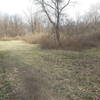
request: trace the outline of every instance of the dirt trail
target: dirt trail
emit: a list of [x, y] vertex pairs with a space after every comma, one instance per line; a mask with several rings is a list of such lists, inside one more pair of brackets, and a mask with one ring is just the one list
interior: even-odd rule
[[17, 73], [17, 77], [16, 78], [18, 82], [19, 80], [19, 82], [16, 87], [18, 87], [18, 90], [17, 91], [19, 96], [20, 94], [21, 100], [48, 100], [45, 87], [43, 84], [44, 83], [42, 79], [40, 78], [38, 74], [35, 74], [38, 72], [31, 70], [33, 69], [27, 68], [18, 68], [17, 71], [18, 69]]

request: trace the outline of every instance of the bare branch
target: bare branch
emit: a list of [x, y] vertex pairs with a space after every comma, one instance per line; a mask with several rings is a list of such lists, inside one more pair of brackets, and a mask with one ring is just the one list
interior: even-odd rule
[[41, 3], [43, 10], [46, 14], [50, 22], [54, 25], [55, 25], [55, 24], [51, 18], [48, 12], [45, 7], [44, 2], [44, 0], [42, 0], [42, 3]]
[[68, 6], [71, 0], [68, 0], [67, 4], [64, 5], [60, 10], [61, 13], [62, 11], [62, 10]]
[[51, 0], [54, 5], [56, 5], [56, 2], [53, 0]]
[[43, 3], [47, 6], [48, 6], [53, 9], [56, 10], [53, 6], [45, 2]]

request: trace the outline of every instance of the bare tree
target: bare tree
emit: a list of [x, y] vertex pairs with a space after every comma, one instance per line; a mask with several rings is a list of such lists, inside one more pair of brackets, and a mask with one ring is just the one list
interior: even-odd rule
[[27, 8], [27, 11], [24, 12], [25, 16], [25, 20], [29, 26], [30, 31], [32, 34], [36, 32], [39, 28], [40, 27], [37, 27], [40, 21], [41, 23], [41, 20], [39, 18], [38, 13], [40, 12], [34, 12], [34, 8], [31, 4], [30, 7]]
[[3, 22], [3, 29], [5, 37], [7, 37], [8, 33], [9, 20], [9, 16], [8, 15], [4, 15]]
[[33, 8], [31, 7], [27, 9], [28, 10], [24, 12], [25, 16], [26, 19], [25, 19], [29, 26], [32, 34], [33, 34], [35, 30], [34, 27], [34, 17]]
[[59, 46], [63, 46], [62, 45], [60, 41], [60, 31], [59, 33], [60, 29], [60, 20], [64, 10], [70, 3], [71, 0], [36, 0], [37, 4], [39, 4], [41, 7], [43, 11], [46, 15], [53, 26], [55, 31], [54, 34], [55, 32], [56, 39], [59, 45]]

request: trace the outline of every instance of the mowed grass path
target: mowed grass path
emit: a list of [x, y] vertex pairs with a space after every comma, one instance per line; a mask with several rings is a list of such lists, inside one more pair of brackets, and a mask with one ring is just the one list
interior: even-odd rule
[[0, 100], [100, 100], [100, 48], [96, 49], [79, 52], [70, 51], [56, 50], [44, 50], [40, 49], [38, 45], [27, 44], [27, 43], [20, 41], [1, 41], [0, 44]]

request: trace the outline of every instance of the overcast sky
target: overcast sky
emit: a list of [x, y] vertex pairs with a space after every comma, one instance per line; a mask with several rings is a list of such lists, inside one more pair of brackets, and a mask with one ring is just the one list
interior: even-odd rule
[[[7, 13], [11, 15], [14, 14], [21, 14], [19, 15], [23, 14], [24, 11], [27, 10], [28, 6], [29, 8], [30, 3], [28, 2], [31, 0], [0, 0], [0, 12], [5, 13]], [[71, 0], [73, 1], [77, 1], [78, 3], [79, 4], [72, 7], [68, 8], [69, 10], [70, 8], [69, 13], [72, 17], [74, 17], [78, 14], [76, 13], [81, 14], [82, 14], [88, 10], [91, 4], [92, 5], [98, 3], [100, 3], [100, 0]]]

